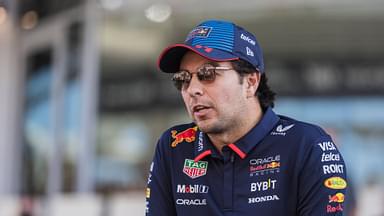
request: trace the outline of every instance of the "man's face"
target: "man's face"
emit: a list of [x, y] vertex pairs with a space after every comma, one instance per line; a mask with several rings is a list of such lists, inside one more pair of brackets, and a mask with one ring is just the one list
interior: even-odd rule
[[[230, 130], [234, 127], [241, 125], [244, 118], [247, 118], [245, 110], [247, 105], [246, 106], [247, 95], [245, 86], [247, 82], [240, 83], [238, 73], [232, 69], [232, 64], [229, 62], [213, 62], [198, 55], [190, 51], [183, 56], [180, 66], [180, 70], [186, 70], [193, 74], [189, 84], [184, 85], [181, 89], [181, 93], [188, 112], [191, 117], [197, 125], [203, 132], [215, 134], [224, 132]], [[228, 70], [217, 70], [215, 81], [202, 81], [197, 78], [196, 71], [203, 66], [209, 64], [227, 68], [231, 68]]]

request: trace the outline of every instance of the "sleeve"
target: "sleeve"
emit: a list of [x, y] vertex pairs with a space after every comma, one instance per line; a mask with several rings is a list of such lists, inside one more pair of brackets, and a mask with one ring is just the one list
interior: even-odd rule
[[168, 145], [164, 145], [166, 140], [161, 138], [157, 144], [153, 160], [150, 166], [149, 176], [148, 176], [146, 192], [146, 216], [176, 216], [175, 206], [174, 205], [172, 192], [171, 181], [170, 168], [170, 164], [167, 159], [165, 150], [164, 148]]
[[307, 155], [302, 162], [302, 169], [299, 178], [299, 186], [298, 215], [303, 216], [339, 216], [343, 215], [345, 195], [347, 186], [346, 177], [346, 169], [344, 161], [336, 146], [328, 135], [320, 139], [312, 145]]

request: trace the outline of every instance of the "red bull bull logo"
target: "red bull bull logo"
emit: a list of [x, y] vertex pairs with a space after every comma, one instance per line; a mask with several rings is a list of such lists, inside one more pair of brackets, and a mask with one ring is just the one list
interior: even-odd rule
[[333, 196], [329, 195], [329, 203], [343, 203], [344, 201], [344, 194], [342, 193], [337, 193], [334, 195]]
[[176, 130], [171, 130], [172, 138], [174, 138], [174, 140], [171, 144], [171, 147], [175, 147], [180, 143], [184, 141], [189, 142], [189, 143], [195, 141], [196, 135], [195, 135], [197, 130], [197, 126], [196, 126], [192, 128], [189, 128], [183, 131], [178, 133]]

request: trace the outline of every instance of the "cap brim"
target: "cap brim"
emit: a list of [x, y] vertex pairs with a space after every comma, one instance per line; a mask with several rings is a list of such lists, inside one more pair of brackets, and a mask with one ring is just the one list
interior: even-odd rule
[[237, 60], [240, 58], [227, 52], [218, 49], [206, 48], [202, 47], [198, 48], [194, 47], [184, 44], [174, 44], [164, 49], [164, 50], [160, 55], [157, 63], [159, 69], [164, 72], [169, 73], [176, 73], [179, 69], [182, 58], [186, 53], [187, 51], [191, 51], [209, 60], [214, 61], [226, 61]]

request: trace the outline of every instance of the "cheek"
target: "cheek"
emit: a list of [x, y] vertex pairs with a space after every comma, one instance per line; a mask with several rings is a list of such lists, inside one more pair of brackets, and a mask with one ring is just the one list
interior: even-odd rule
[[181, 95], [186, 108], [187, 108], [187, 110], [190, 114], [189, 105], [190, 98], [187, 93], [183, 92], [181, 92]]

